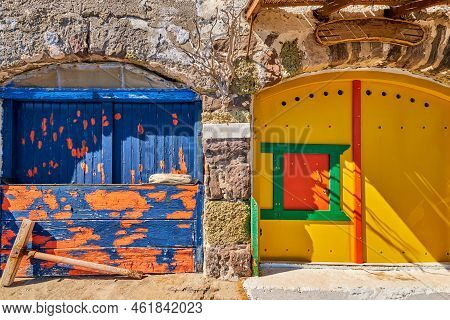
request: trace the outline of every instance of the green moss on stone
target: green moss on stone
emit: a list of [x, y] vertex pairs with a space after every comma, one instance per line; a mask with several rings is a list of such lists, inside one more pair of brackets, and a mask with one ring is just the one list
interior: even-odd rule
[[255, 92], [260, 88], [259, 84], [258, 73], [255, 63], [251, 60], [244, 57], [240, 57], [234, 62], [235, 76], [232, 82], [231, 86], [232, 92], [240, 95], [251, 94]]
[[239, 201], [234, 202], [226, 201], [207, 201], [205, 208], [205, 218], [204, 227], [207, 244], [212, 245], [245, 244], [249, 242], [250, 238], [250, 207], [247, 202]]
[[283, 43], [280, 54], [281, 59], [281, 63], [283, 67], [290, 76], [297, 74], [299, 70], [302, 66], [302, 61], [304, 54], [299, 50], [298, 45], [298, 39], [291, 41], [287, 41]]

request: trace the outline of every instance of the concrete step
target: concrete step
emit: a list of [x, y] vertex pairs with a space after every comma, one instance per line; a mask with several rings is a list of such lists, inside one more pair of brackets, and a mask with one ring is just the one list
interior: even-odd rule
[[309, 264], [263, 263], [261, 267], [261, 276], [246, 279], [244, 283], [244, 287], [250, 299], [376, 299], [450, 299], [450, 264], [426, 264], [388, 265], [357, 265]]

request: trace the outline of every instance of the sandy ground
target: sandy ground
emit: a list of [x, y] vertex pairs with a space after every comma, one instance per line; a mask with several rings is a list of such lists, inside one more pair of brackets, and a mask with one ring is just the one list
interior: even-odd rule
[[247, 299], [241, 281], [235, 282], [218, 280], [206, 278], [199, 274], [172, 274], [170, 275], [150, 275], [141, 280], [132, 280], [123, 278], [103, 277], [82, 277], [60, 278], [20, 279], [16, 279], [15, 284], [7, 288], [0, 288], [0, 300], [15, 299], [19, 300], [32, 299], [40, 299], [51, 300], [64, 299], [68, 300], [75, 299], [79, 300], [100, 299], [116, 299], [121, 300], [126, 299], [135, 300], [158, 299], [172, 299], [176, 300], [183, 299], [225, 299], [229, 300], [240, 299]]

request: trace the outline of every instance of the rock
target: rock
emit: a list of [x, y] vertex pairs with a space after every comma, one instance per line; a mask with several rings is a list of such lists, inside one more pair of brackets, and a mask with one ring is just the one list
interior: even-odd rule
[[205, 163], [213, 167], [217, 167], [222, 165], [227, 166], [234, 164], [245, 163], [249, 163], [250, 139], [209, 139], [203, 141], [203, 148], [205, 155]]
[[206, 168], [205, 175], [206, 196], [210, 199], [219, 200], [230, 200], [249, 199], [251, 191], [251, 174], [250, 165], [248, 159], [250, 147], [249, 139], [206, 139], [203, 144], [205, 155]]
[[230, 201], [207, 201], [205, 207], [205, 212], [204, 227], [206, 243], [210, 245], [239, 244], [248, 243], [250, 238], [250, 207], [248, 203], [241, 201], [232, 202]]
[[205, 272], [207, 276], [217, 278], [230, 280], [234, 280], [240, 277], [249, 277], [252, 275], [251, 266], [251, 260], [250, 245], [235, 245], [233, 246], [219, 246], [207, 247], [205, 251]]
[[172, 185], [185, 184], [189, 184], [193, 183], [193, 179], [190, 175], [180, 174], [154, 174], [149, 177], [149, 183], [154, 184], [165, 184]]
[[231, 165], [224, 168], [214, 168], [210, 169], [208, 165], [205, 177], [205, 184], [207, 185], [206, 192], [208, 199], [220, 200], [223, 199], [228, 200], [249, 199], [250, 195], [251, 175], [249, 164], [237, 164], [235, 165]]

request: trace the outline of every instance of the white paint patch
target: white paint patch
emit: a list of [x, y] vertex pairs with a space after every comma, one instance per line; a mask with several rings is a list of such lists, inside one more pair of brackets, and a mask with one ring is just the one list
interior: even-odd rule
[[203, 124], [203, 139], [223, 139], [244, 138], [251, 138], [251, 128], [249, 123], [231, 123], [229, 124]]

